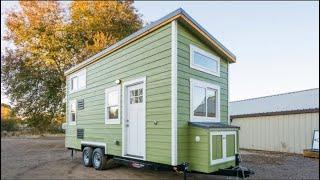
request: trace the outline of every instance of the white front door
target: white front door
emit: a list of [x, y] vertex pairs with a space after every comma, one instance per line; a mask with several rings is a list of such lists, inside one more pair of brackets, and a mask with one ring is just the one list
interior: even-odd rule
[[145, 110], [144, 105], [145, 101], [144, 92], [145, 91], [143, 82], [139, 84], [133, 85], [126, 87], [126, 115], [124, 121], [125, 132], [126, 140], [126, 156], [130, 156], [136, 158], [144, 158], [145, 145], [144, 141], [145, 125]]

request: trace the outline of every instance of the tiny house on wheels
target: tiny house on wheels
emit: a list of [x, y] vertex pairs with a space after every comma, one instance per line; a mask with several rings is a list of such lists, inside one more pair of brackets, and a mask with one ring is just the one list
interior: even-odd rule
[[136, 162], [169, 166], [173, 168], [188, 164], [188, 171], [194, 171], [209, 173], [236, 166], [236, 156], [238, 152], [238, 127], [229, 125], [229, 64], [236, 62], [236, 57], [187, 14], [184, 10], [178, 9], [157, 21], [145, 27], [88, 59], [66, 71], [67, 85], [66, 91], [67, 116], [65, 146], [70, 149], [82, 151], [83, 157], [83, 164], [98, 169], [104, 169], [107, 160], [113, 158]]

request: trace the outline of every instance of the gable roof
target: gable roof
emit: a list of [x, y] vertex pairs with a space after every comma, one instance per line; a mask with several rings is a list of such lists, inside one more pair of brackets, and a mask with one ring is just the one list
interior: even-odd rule
[[314, 112], [313, 110], [319, 111], [319, 88], [311, 89], [300, 91], [286, 93], [250, 99], [230, 102], [230, 115], [233, 116], [252, 115], [275, 114], [282, 114], [278, 112], [288, 112], [292, 111], [299, 112]]
[[216, 39], [199, 24], [181, 8], [179, 8], [160, 19], [148, 25], [134, 33], [112, 45], [82, 62], [71, 68], [63, 74], [68, 75], [104, 57], [113, 52], [144, 36], [161, 27], [175, 20], [177, 20], [193, 30], [196, 34], [206, 42], [222, 56], [227, 59], [231, 63], [236, 62], [236, 56], [233, 54]]

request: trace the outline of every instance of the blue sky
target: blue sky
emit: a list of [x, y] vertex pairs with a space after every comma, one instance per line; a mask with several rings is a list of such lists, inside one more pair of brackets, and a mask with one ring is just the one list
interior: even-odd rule
[[[209, 32], [237, 56], [237, 63], [231, 65], [230, 82], [230, 100], [237, 100], [268, 95], [312, 88], [319, 88], [319, 2], [210, 2], [206, 1], [202, 2], [181, 2], [177, 1], [171, 2], [160, 2], [136, 1], [134, 4], [142, 15], [142, 19], [146, 22], [152, 22], [164, 16], [174, 10], [181, 7]], [[18, 2], [1, 2], [1, 10], [2, 12], [9, 8], [14, 7]], [[3, 14], [1, 14], [1, 35], [4, 31], [3, 20]], [[7, 101], [7, 99], [1, 95], [1, 101]]]

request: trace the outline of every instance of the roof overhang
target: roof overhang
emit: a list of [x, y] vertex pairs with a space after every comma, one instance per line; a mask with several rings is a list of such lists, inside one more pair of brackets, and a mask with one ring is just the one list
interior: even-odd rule
[[313, 109], [303, 109], [297, 110], [281, 111], [273, 112], [257, 113], [247, 114], [235, 115], [231, 115], [230, 118], [233, 119], [244, 118], [255, 117], [270, 116], [287, 115], [298, 114], [315, 113], [319, 113], [319, 108], [315, 108]]
[[233, 54], [208, 32], [181, 8], [176, 10], [164, 17], [160, 19], [141, 29], [127, 37], [96, 54], [66, 71], [65, 71], [64, 75], [68, 75], [90, 64], [95, 62], [117, 50], [131, 43], [152, 32], [170, 23], [175, 20], [177, 20], [192, 31], [208, 45], [212, 48], [221, 56], [226, 59], [230, 63], [236, 63], [236, 56]]

